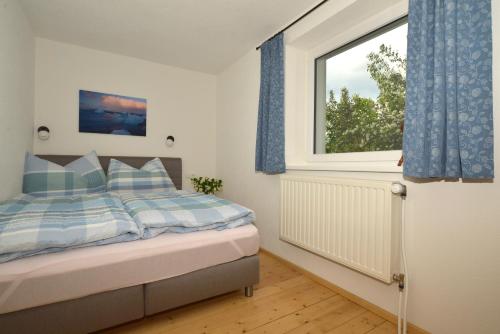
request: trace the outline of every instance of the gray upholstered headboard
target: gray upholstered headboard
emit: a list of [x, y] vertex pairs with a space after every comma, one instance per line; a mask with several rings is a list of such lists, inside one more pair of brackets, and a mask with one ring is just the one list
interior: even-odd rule
[[[179, 158], [158, 157], [160, 158], [168, 173], [178, 190], [182, 189], [182, 159]], [[107, 172], [109, 162], [111, 158], [119, 160], [135, 168], [140, 168], [148, 161], [155, 157], [133, 157], [111, 156], [99, 156], [100, 163], [105, 172]], [[76, 155], [38, 155], [39, 157], [63, 166], [81, 157]]]

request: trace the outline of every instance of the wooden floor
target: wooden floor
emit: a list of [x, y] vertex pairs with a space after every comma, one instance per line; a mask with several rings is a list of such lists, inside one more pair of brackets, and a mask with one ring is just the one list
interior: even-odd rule
[[385, 333], [396, 333], [396, 326], [305, 276], [282, 262], [264, 253], [261, 253], [261, 279], [252, 298], [244, 297], [242, 292], [236, 292], [163, 313], [109, 330], [105, 333], [177, 334], [202, 333], [249, 333], [254, 334], [273, 333], [349, 333], [353, 334], [360, 333], [380, 334]]

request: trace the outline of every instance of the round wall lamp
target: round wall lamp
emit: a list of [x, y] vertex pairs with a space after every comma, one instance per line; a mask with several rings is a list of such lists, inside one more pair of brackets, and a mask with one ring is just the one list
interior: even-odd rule
[[38, 138], [41, 140], [48, 140], [50, 136], [50, 131], [48, 127], [44, 126], [41, 126], [37, 128]]
[[172, 147], [174, 145], [175, 139], [173, 136], [169, 135], [170, 136], [167, 136], [166, 140], [166, 144], [168, 147]]

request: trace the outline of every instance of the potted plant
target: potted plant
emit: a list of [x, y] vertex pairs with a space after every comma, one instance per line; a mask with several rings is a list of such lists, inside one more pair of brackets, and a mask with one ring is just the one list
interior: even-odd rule
[[223, 182], [219, 179], [204, 177], [196, 177], [194, 176], [190, 178], [190, 179], [193, 185], [194, 190], [205, 194], [214, 194], [222, 189]]

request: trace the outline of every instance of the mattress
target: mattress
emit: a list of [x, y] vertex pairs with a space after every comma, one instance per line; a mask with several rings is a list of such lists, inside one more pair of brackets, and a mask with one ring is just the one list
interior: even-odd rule
[[134, 241], [123, 243], [69, 250], [62, 252], [35, 256], [0, 264], [0, 314], [86, 296], [94, 294], [166, 279], [256, 254], [259, 247], [259, 238], [257, 229], [252, 225], [246, 225], [241, 227], [219, 231], [212, 230], [182, 234], [164, 234], [151, 239]]

